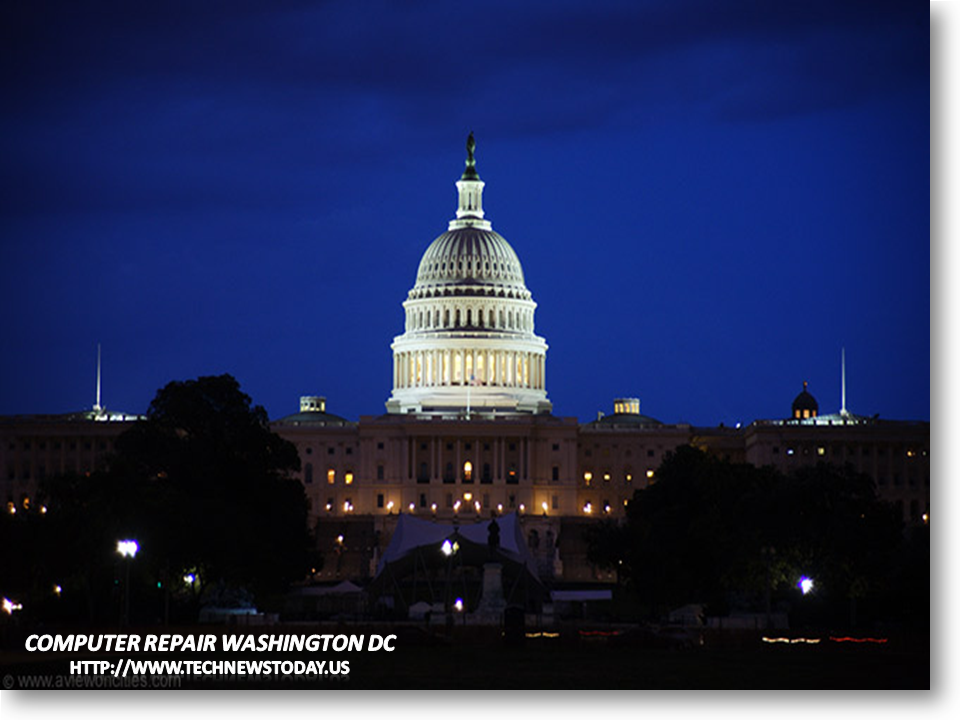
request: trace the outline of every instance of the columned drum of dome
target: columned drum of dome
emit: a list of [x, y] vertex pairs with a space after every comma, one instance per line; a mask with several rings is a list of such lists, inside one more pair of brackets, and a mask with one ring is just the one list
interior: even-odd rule
[[549, 413], [553, 407], [546, 397], [546, 342], [534, 333], [535, 302], [526, 287], [521, 264], [511, 245], [483, 218], [482, 193], [484, 185], [475, 168], [473, 134], [468, 139], [466, 169], [456, 185], [460, 196], [456, 217], [449, 222], [448, 230], [433, 241], [421, 259], [415, 284], [403, 305], [405, 312], [405, 332], [393, 341], [393, 392], [386, 404], [389, 413], [462, 414], [493, 416], [522, 413]]

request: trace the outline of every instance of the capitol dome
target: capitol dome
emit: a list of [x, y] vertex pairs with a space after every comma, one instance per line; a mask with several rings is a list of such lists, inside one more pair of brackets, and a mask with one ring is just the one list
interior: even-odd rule
[[460, 196], [456, 217], [449, 222], [448, 229], [431, 243], [422, 257], [415, 282], [405, 302], [405, 333], [393, 340], [394, 372], [393, 392], [386, 406], [390, 413], [463, 414], [493, 416], [506, 413], [551, 412], [545, 389], [545, 341], [534, 334], [534, 301], [525, 284], [521, 262], [507, 240], [493, 230], [490, 221], [483, 218], [482, 193], [484, 185], [476, 170], [474, 155], [475, 144], [472, 133], [468, 139], [466, 169], [456, 185]]

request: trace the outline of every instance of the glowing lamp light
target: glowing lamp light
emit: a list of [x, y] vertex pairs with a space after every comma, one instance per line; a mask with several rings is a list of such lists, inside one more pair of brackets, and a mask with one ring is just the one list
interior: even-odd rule
[[134, 558], [139, 550], [139, 546], [136, 540], [118, 540], [116, 548], [117, 553], [124, 557]]
[[480, 501], [475, 501], [474, 504], [475, 509], [477, 513], [479, 513], [481, 509], [481, 505]]
[[606, 512], [608, 515], [611, 511], [611, 507], [609, 504], [605, 504], [603, 509], [605, 514]]
[[805, 595], [812, 591], [814, 587], [814, 583], [812, 579], [806, 576], [802, 576], [798, 582], [797, 586], [801, 591], [803, 595]]
[[338, 534], [336, 541], [338, 545], [342, 545], [344, 541], [344, 537], [341, 533], [339, 536]]
[[185, 575], [184, 574], [183, 579], [185, 584], [191, 586], [196, 582], [196, 577], [193, 573], [189, 573]]
[[391, 512], [394, 506], [394, 502], [393, 501], [389, 501], [387, 504], [387, 508], [388, 512]]
[[331, 511], [333, 508], [333, 504], [328, 502], [325, 507], [327, 511]]
[[548, 505], [546, 501], [541, 502], [541, 507], [544, 513], [546, 514], [548, 509]]
[[411, 502], [408, 507], [409, 512], [412, 513], [415, 511], [415, 507], [414, 503]]
[[437, 509], [437, 505], [436, 503], [432, 503], [431, 506], [431, 511], [434, 513], [436, 513]]
[[53, 586], [53, 590], [56, 595], [60, 596], [62, 592], [62, 587], [57, 584]]
[[462, 612], [464, 607], [463, 599], [459, 597], [454, 601], [454, 607], [457, 612]]
[[501, 503], [498, 503], [497, 506], [497, 512], [502, 514], [503, 506]]
[[464, 501], [468, 502], [472, 500], [472, 493], [468, 492], [465, 492], [463, 496]]
[[930, 519], [929, 513], [924, 513], [923, 512], [922, 519], [925, 524], [929, 522], [929, 517]]
[[440, 549], [443, 554], [448, 557], [452, 555], [454, 551], [453, 545], [448, 538], [442, 544]]
[[13, 602], [7, 598], [5, 596], [2, 600], [2, 610], [10, 616], [15, 611], [22, 610], [22, 604]]
[[591, 503], [587, 502], [583, 507], [583, 512], [586, 514], [591, 514], [593, 509]]
[[45, 505], [41, 505], [40, 509], [40, 513], [42, 514], [46, 514], [47, 512], [47, 508]]
[[519, 507], [519, 510], [522, 514], [525, 510], [525, 506], [522, 502]]
[[455, 502], [453, 506], [453, 511], [458, 512], [461, 506], [461, 502], [459, 500]]

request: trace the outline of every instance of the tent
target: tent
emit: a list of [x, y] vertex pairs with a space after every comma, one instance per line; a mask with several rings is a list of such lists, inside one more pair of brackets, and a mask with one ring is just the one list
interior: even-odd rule
[[[491, 520], [461, 525], [430, 521], [401, 513], [390, 542], [381, 557], [370, 590], [378, 597], [393, 596], [394, 606], [408, 608], [418, 601], [450, 603], [453, 597], [463, 597], [469, 610], [477, 607], [482, 589], [483, 564], [498, 562], [501, 566], [503, 590], [507, 603], [538, 610], [547, 594], [536, 574], [536, 564], [526, 545], [518, 515], [511, 513], [495, 519], [499, 530], [499, 547], [490, 548]], [[442, 547], [448, 542], [446, 554]]]

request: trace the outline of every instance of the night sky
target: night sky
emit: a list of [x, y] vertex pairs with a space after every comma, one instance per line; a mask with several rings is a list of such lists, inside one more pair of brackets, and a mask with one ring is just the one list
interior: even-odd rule
[[474, 130], [487, 217], [518, 253], [537, 308], [535, 330], [547, 340], [547, 389], [556, 414], [590, 420], [619, 396], [638, 396], [642, 412], [667, 422], [715, 425], [786, 416], [805, 379], [824, 413], [840, 407], [840, 351], [846, 346], [848, 410], [897, 420], [930, 418], [929, 7], [923, 2], [636, 2], [165, 2], [4, 3], [0, 12], [3, 100], [0, 112], [0, 414], [69, 412], [94, 404], [97, 342], [103, 345], [103, 403], [111, 410], [143, 413], [158, 388], [171, 380], [229, 372], [273, 419], [297, 411], [300, 394], [326, 395], [329, 411], [352, 419], [382, 413], [391, 389], [391, 340], [403, 332], [402, 302], [412, 287], [421, 255], [454, 215], [467, 132]]

